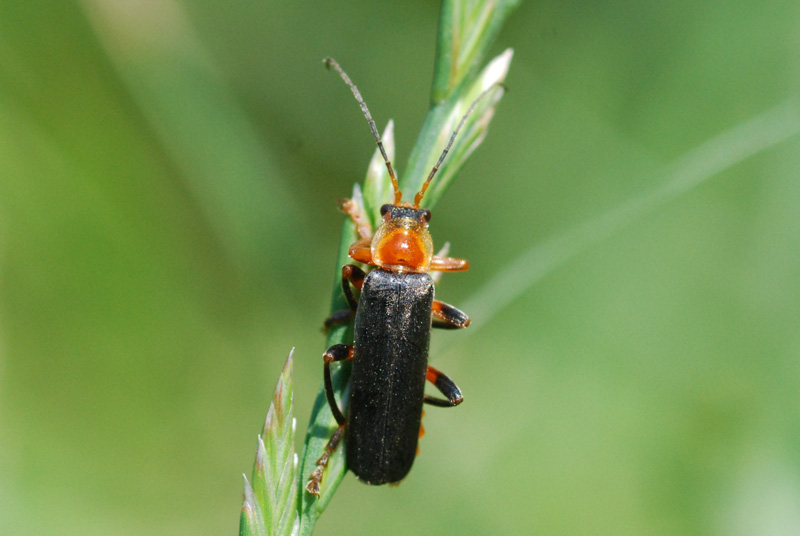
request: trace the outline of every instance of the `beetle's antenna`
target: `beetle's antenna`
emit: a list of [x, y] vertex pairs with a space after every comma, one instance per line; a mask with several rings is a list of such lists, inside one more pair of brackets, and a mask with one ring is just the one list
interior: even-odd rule
[[323, 60], [327, 69], [333, 67], [338, 73], [351, 90], [368, 122], [373, 135], [387, 167], [388, 171], [395, 194], [395, 205], [399, 204], [402, 199], [402, 193], [399, 187], [398, 181], [390, 161], [388, 157], [377, 129], [366, 104], [360, 94], [357, 88], [335, 60], [331, 58], [327, 58]]
[[460, 121], [457, 127], [451, 136], [447, 145], [436, 163], [429, 174], [421, 189], [416, 195], [414, 201], [414, 205], [417, 209], [430, 183], [449, 151], [457, 135], [468, 117], [474, 110], [479, 102], [490, 92], [498, 87], [504, 87], [498, 83], [491, 86], [485, 90], [474, 100], [465, 114]]

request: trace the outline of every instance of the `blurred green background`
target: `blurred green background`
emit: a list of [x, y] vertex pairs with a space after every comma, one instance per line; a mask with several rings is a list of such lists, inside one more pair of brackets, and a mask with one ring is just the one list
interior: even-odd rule
[[[0, 3], [0, 534], [237, 534], [243, 471], [249, 474], [272, 389], [289, 349], [295, 345], [295, 408], [302, 433], [321, 378], [322, 322], [327, 313], [341, 217], [334, 203], [362, 179], [374, 147], [363, 117], [340, 79], [323, 69], [321, 58], [334, 55], [359, 86], [380, 126], [395, 118], [400, 173], [428, 108], [439, 3], [430, 0], [404, 3], [144, 0], [10, 1]], [[349, 475], [318, 524], [318, 534], [515, 534], [779, 535], [800, 533], [800, 139], [796, 135], [745, 160], [591, 246], [574, 245], [576, 255], [490, 318], [472, 333], [435, 333], [433, 363], [458, 381], [467, 402], [455, 410], [427, 411], [420, 458], [400, 487], [366, 487]], [[800, 92], [800, 5], [795, 0], [674, 2], [524, 2], [494, 44], [515, 49], [508, 88], [486, 140], [436, 210], [431, 233], [473, 264], [469, 273], [444, 276], [438, 296], [462, 306], [498, 272], [532, 247], [666, 183], [672, 161]]]

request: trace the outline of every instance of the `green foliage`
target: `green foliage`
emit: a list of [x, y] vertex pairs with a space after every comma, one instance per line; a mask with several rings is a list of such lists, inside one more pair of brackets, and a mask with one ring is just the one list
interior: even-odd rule
[[[470, 272], [444, 277], [436, 294], [469, 313], [474, 324], [462, 333], [435, 333], [431, 362], [457, 380], [467, 400], [456, 412], [427, 412], [421, 457], [402, 486], [373, 488], [348, 478], [318, 524], [320, 534], [387, 534], [794, 534], [800, 493], [800, 411], [797, 322], [800, 315], [800, 218], [797, 3], [784, 1], [666, 2], [522, 2], [489, 51], [464, 78], [469, 84], [506, 45], [515, 50], [504, 99], [488, 137], [434, 211], [433, 241], [470, 260]], [[340, 295], [337, 200], [360, 181], [373, 147], [362, 117], [341, 82], [318, 62], [334, 55], [357, 81], [382, 129], [394, 117], [399, 171], [409, 198], [429, 171], [426, 155], [407, 165], [430, 100], [431, 75], [438, 3], [216, 1], [74, 2], [0, 2], [0, 484], [0, 534], [118, 535], [233, 534], [244, 468], [252, 487], [253, 431], [273, 393], [263, 379], [279, 371], [286, 356], [263, 350], [296, 347], [294, 411], [305, 427], [320, 376], [327, 288]], [[365, 202], [378, 198], [362, 183]]]
[[245, 476], [244, 483], [245, 488], [240, 523], [240, 536], [290, 536], [297, 533], [299, 522], [296, 506], [297, 487], [296, 482], [297, 461], [294, 446], [294, 439], [296, 422], [293, 415], [293, 349], [288, 358], [275, 388], [273, 399], [267, 414], [263, 431], [259, 436], [256, 458], [252, 475], [252, 485]]
[[470, 75], [480, 68], [486, 52], [508, 16], [519, 5], [520, 0], [467, 0], [463, 1], [446, 1], [442, 3], [442, 11], [440, 21], [434, 77], [431, 96], [433, 105], [437, 105], [448, 98], [461, 83], [472, 78]]

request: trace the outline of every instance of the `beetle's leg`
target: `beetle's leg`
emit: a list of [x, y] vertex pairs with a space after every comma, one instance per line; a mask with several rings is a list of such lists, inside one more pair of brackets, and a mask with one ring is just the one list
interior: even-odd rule
[[334, 326], [348, 322], [357, 308], [357, 301], [354, 296], [350, 287], [351, 284], [360, 291], [366, 276], [365, 272], [355, 265], [346, 265], [342, 267], [342, 290], [350, 308], [334, 312], [324, 323], [324, 328], [326, 331]]
[[432, 310], [433, 319], [432, 326], [445, 329], [455, 329], [467, 327], [470, 323], [470, 319], [463, 311], [451, 305], [439, 300], [434, 300]]
[[354, 296], [350, 287], [350, 283], [360, 291], [361, 291], [366, 275], [366, 273], [358, 267], [354, 265], [345, 265], [342, 269], [342, 287], [344, 295], [347, 300], [351, 310], [355, 311], [358, 303]]
[[342, 269], [342, 287], [343, 293], [350, 308], [334, 312], [324, 323], [324, 330], [326, 331], [335, 325], [339, 325], [348, 322], [351, 318], [357, 307], [357, 301], [354, 296], [350, 287], [351, 284], [360, 291], [362, 287], [366, 275], [364, 271], [354, 265], [345, 265]]
[[349, 322], [353, 315], [353, 310], [349, 308], [345, 309], [342, 309], [334, 312], [332, 315], [325, 319], [323, 327], [323, 332], [327, 333], [332, 327], [340, 325]]
[[348, 253], [350, 257], [359, 262], [366, 264], [373, 264], [371, 249], [371, 238], [362, 238], [350, 246]]
[[[425, 434], [425, 430], [424, 425], [420, 422], [420, 426], [418, 438], [422, 438]], [[418, 442], [416, 450], [416, 455], [419, 455], [420, 451], [420, 447]], [[424, 418], [425, 414], [424, 408], [421, 413], [421, 418]]]
[[466, 271], [469, 267], [469, 262], [464, 259], [449, 257], [443, 257], [436, 255], [431, 258], [430, 270], [435, 271], [451, 272]]
[[323, 355], [324, 363], [324, 382], [326, 397], [334, 417], [339, 425], [328, 442], [323, 453], [316, 461], [317, 465], [309, 477], [306, 489], [309, 493], [319, 496], [322, 475], [329, 462], [330, 458], [338, 446], [343, 436], [346, 420], [335, 399], [330, 369], [330, 363], [338, 361], [344, 361], [353, 359], [353, 345], [336, 344], [330, 347]]
[[371, 239], [372, 235], [372, 231], [369, 221], [364, 213], [352, 199], [340, 199], [338, 202], [340, 209], [348, 215], [356, 227], [357, 233], [361, 239]]
[[[441, 249], [435, 253], [434, 257], [445, 257], [448, 255], [450, 247], [450, 242], [445, 242]], [[429, 274], [433, 280], [435, 284], [438, 284], [441, 279], [443, 272], [437, 272], [433, 272]]]
[[341, 199], [339, 202], [340, 209], [348, 215], [356, 227], [359, 238], [349, 249], [349, 255], [355, 260], [367, 264], [372, 264], [371, 246], [372, 232], [370, 225], [366, 216], [356, 203], [349, 199]]
[[344, 434], [344, 424], [341, 424], [336, 430], [327, 444], [323, 453], [316, 461], [317, 465], [310, 475], [306, 488], [308, 492], [319, 497], [320, 491], [320, 485], [323, 473], [329, 462], [331, 456], [336, 449]]
[[331, 375], [330, 365], [332, 362], [352, 360], [354, 347], [351, 345], [339, 344], [335, 344], [328, 349], [323, 355], [324, 363], [324, 383], [327, 400], [334, 417], [339, 425], [343, 425], [347, 422], [345, 417], [339, 408], [335, 398]]
[[426, 375], [426, 379], [434, 385], [447, 399], [442, 399], [431, 397], [427, 395], [424, 396], [424, 402], [433, 405], [443, 407], [450, 407], [458, 405], [463, 401], [463, 396], [457, 385], [447, 375], [428, 365]]

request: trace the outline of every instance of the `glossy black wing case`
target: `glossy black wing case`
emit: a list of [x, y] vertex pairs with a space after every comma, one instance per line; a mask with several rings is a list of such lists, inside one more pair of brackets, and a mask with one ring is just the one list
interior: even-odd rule
[[348, 467], [362, 480], [371, 484], [380, 484], [400, 481], [409, 471], [416, 455], [422, 411], [431, 325], [431, 312], [434, 295], [434, 285], [430, 275], [423, 273], [410, 273], [400, 274], [374, 269], [368, 275], [363, 285], [355, 320], [355, 342], [346, 443]]

